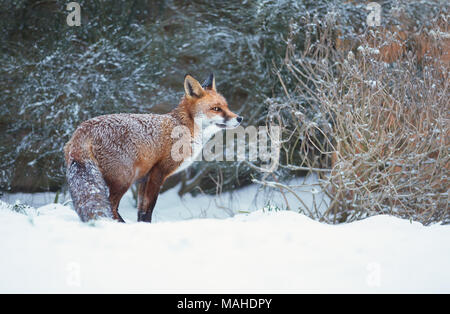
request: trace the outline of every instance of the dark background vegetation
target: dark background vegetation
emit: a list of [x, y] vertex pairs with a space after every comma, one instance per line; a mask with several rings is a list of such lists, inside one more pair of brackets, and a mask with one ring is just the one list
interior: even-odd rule
[[[294, 1], [284, 0], [234, 1], [160, 1], [156, 0], [112, 1], [80, 1], [82, 21], [80, 27], [69, 27], [66, 23], [66, 1], [0, 0], [0, 190], [33, 192], [60, 190], [64, 183], [63, 147], [79, 123], [97, 115], [121, 112], [150, 112], [165, 113], [175, 107], [183, 93], [182, 83], [185, 73], [191, 73], [201, 81], [211, 72], [215, 72], [218, 89], [227, 99], [233, 110], [244, 116], [246, 125], [264, 125], [270, 103], [287, 101], [278, 76], [284, 76], [287, 89], [294, 86], [280, 65], [285, 57], [288, 37], [291, 46], [302, 50], [305, 39], [305, 29], [331, 15], [337, 20], [333, 39], [352, 43], [352, 38], [366, 29], [365, 20], [368, 13], [365, 1]], [[200, 188], [213, 193], [219, 176], [224, 189], [231, 189], [250, 182], [251, 178], [261, 175], [245, 163], [233, 162], [198, 164], [182, 175], [184, 193]], [[412, 31], [425, 27], [429, 19], [448, 9], [445, 1], [379, 1], [385, 13], [400, 3], [407, 20], [397, 20], [386, 13], [381, 20], [385, 24], [396, 24]], [[280, 169], [279, 176], [285, 178], [302, 173]], [[296, 160], [295, 151], [291, 159]]]

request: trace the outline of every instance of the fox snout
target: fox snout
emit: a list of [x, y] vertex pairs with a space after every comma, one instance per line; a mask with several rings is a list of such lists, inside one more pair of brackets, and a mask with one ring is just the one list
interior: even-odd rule
[[[235, 128], [239, 126], [243, 119], [244, 118], [240, 116], [236, 116], [236, 117], [229, 119], [225, 122], [223, 128]], [[218, 125], [221, 127], [223, 126]]]
[[243, 119], [241, 116], [231, 117], [225, 117], [218, 115], [212, 117], [208, 117], [204, 115], [201, 115], [199, 119], [197, 119], [197, 121], [201, 120], [201, 123], [204, 129], [205, 128], [211, 126], [215, 126], [221, 129], [231, 129], [235, 128], [239, 126]]
[[244, 118], [235, 114], [230, 111], [230, 115], [222, 114], [223, 115], [219, 114], [214, 115], [210, 118], [206, 117], [206, 125], [210, 125], [213, 124], [220, 128], [225, 129], [230, 129], [235, 128], [239, 126], [243, 119]]

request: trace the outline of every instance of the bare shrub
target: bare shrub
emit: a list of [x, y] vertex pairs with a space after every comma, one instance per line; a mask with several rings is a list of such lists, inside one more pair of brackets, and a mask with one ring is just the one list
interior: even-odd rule
[[[292, 171], [306, 170], [320, 174], [319, 184], [331, 199], [327, 209], [320, 212], [309, 210], [304, 212], [317, 219], [331, 223], [346, 222], [377, 214], [390, 214], [429, 224], [433, 222], [450, 223], [449, 204], [450, 128], [448, 40], [449, 33], [441, 19], [447, 20], [449, 16], [440, 16], [430, 29], [413, 33], [397, 32], [391, 28], [372, 28], [356, 36], [357, 45], [348, 49], [336, 48], [335, 24], [321, 22], [314, 31], [317, 35], [316, 40], [307, 40], [304, 49], [298, 50], [288, 41], [286, 56], [281, 67], [276, 69], [281, 85], [285, 88], [286, 102], [271, 102], [270, 115], [283, 126], [284, 151], [282, 168]], [[288, 88], [288, 80], [293, 88]]]

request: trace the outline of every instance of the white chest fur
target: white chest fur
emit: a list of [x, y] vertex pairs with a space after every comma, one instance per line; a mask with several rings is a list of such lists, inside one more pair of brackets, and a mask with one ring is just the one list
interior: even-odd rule
[[174, 173], [177, 173], [182, 171], [189, 167], [194, 161], [200, 161], [201, 159], [203, 147], [214, 134], [222, 129], [214, 124], [211, 124], [206, 127], [199, 128], [201, 131], [194, 135], [191, 143], [192, 147], [192, 152], [191, 156], [187, 157], [183, 161]]

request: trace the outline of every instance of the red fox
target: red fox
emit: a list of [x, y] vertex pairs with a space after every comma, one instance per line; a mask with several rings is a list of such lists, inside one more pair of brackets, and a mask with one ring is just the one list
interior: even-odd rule
[[[124, 222], [118, 211], [119, 202], [124, 194], [134, 182], [138, 182], [138, 221], [151, 222], [152, 214], [161, 186], [167, 177], [188, 166], [199, 152], [199, 148], [216, 132], [225, 128], [235, 128], [240, 124], [243, 118], [232, 112], [223, 96], [217, 92], [214, 75], [212, 73], [202, 85], [190, 75], [186, 75], [184, 81], [185, 94], [176, 108], [167, 114], [113, 114], [100, 116], [83, 122], [76, 130], [64, 149], [67, 169], [67, 180], [74, 207], [82, 222], [103, 217], [110, 218]], [[181, 158], [173, 158], [172, 148], [176, 141], [172, 133], [176, 127], [185, 127], [195, 148]]]

